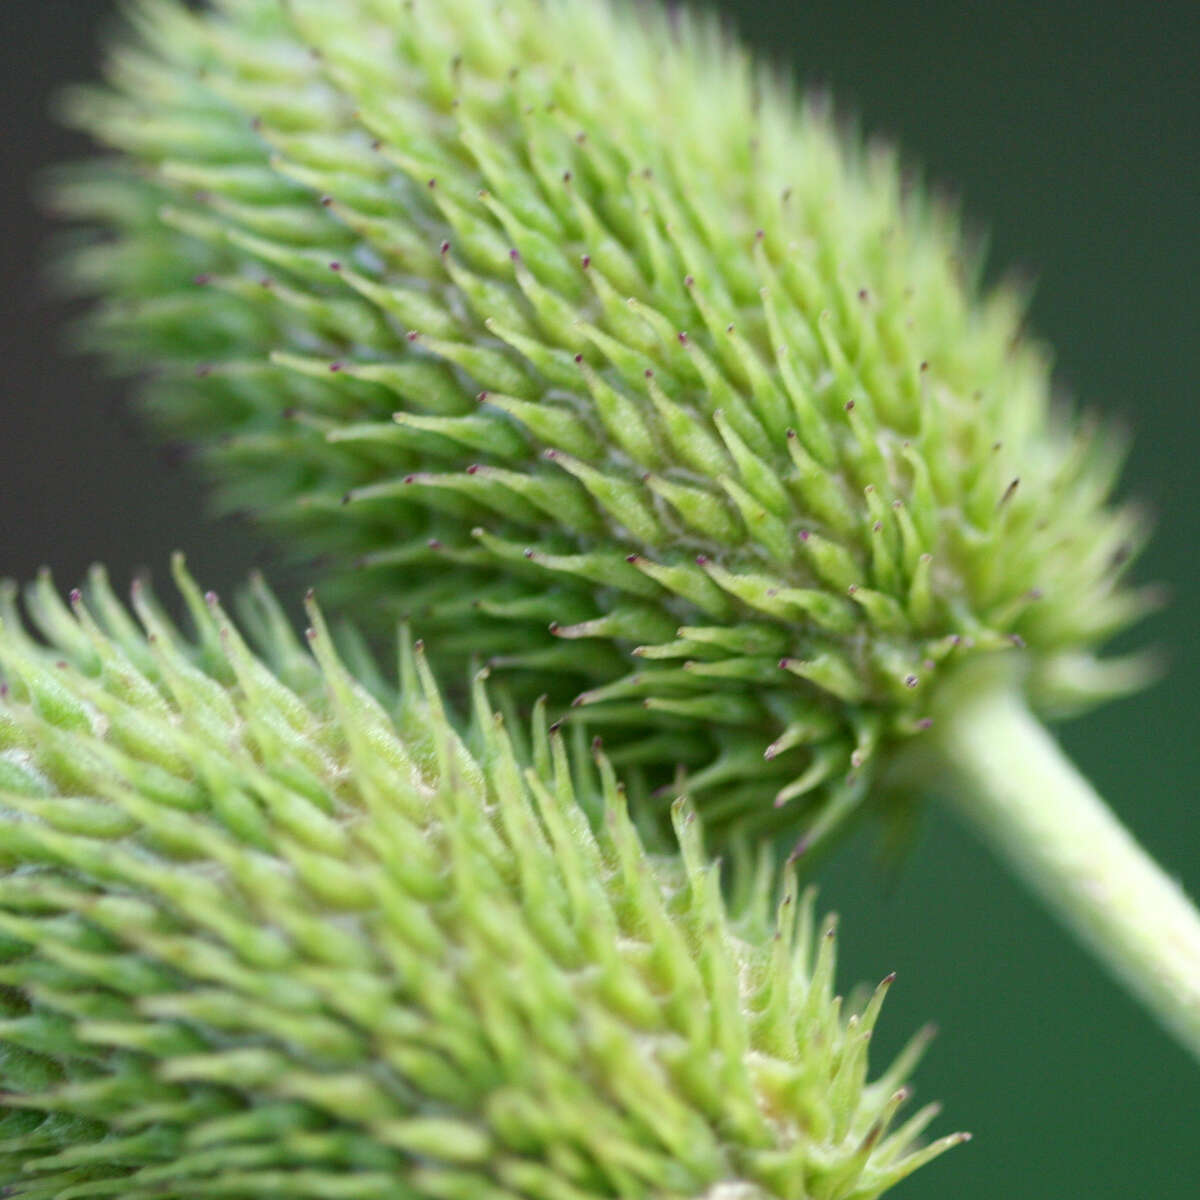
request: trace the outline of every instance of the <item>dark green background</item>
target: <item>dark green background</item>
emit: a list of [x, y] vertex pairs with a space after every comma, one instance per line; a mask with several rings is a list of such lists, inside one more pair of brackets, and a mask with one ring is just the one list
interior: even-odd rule
[[[893, 138], [940, 183], [961, 196], [970, 219], [991, 232], [993, 270], [1019, 268], [1037, 279], [1032, 325], [1057, 348], [1060, 385], [1088, 405], [1122, 417], [1137, 433], [1126, 486], [1158, 508], [1160, 530], [1139, 574], [1172, 585], [1173, 605], [1143, 631], [1172, 656], [1168, 683], [1062, 729], [1068, 748], [1154, 854], [1195, 893], [1200, 892], [1197, 707], [1200, 700], [1199, 425], [1197, 419], [1200, 157], [1200, 49], [1193, 5], [792, 4], [726, 0], [724, 7], [747, 39], [811, 84], [825, 84], [868, 131]], [[843, 913], [843, 982], [899, 970], [876, 1051], [877, 1063], [914, 1027], [933, 1017], [943, 1030], [918, 1077], [919, 1098], [942, 1097], [948, 1110], [935, 1129], [970, 1128], [977, 1138], [894, 1193], [899, 1197], [1167, 1200], [1200, 1196], [1200, 1074], [945, 814], [929, 812], [914, 856], [890, 887], [872, 868], [870, 838], [862, 838], [825, 873], [823, 899]], [[92, 73], [98, 29], [112, 5], [75, 0], [0, 0], [4, 109], [4, 387], [0, 425], [0, 573], [26, 577], [45, 560], [66, 587], [96, 558], [108, 560], [119, 580], [143, 562], [162, 571], [170, 548], [183, 545], [204, 583], [231, 589], [259, 551], [245, 530], [201, 521], [202, 494], [188, 474], [145, 445], [121, 416], [120, 390], [95, 378], [94, 366], [62, 352], [65, 312], [44, 295], [37, 267], [47, 229], [29, 198], [36, 169], [82, 148], [47, 119], [47, 100], [59, 83]]]

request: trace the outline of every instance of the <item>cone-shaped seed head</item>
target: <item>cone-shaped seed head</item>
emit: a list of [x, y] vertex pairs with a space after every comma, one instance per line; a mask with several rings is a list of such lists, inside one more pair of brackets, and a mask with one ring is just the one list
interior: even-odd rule
[[1027, 646], [1042, 705], [1082, 704], [1132, 684], [1135, 670], [1096, 663], [1090, 652], [1142, 612], [1148, 600], [1118, 582], [1143, 533], [1138, 515], [1107, 503], [1120, 455], [1112, 439], [1050, 407], [1047, 354], [1021, 337], [1022, 303], [1013, 290], [981, 291], [978, 260], [950, 214], [901, 173], [890, 151], [856, 145], [702, 22], [574, 0], [225, 0], [198, 14], [168, 0], [146, 0], [109, 62], [108, 86], [73, 96], [68, 115], [117, 153], [112, 161], [69, 175], [56, 191], [60, 206], [104, 231], [73, 255], [74, 280], [110, 298], [90, 325], [95, 340], [127, 364], [153, 371], [148, 394], [164, 426], [202, 448], [220, 474], [225, 504], [254, 514], [339, 576], [342, 596], [409, 616], [439, 656], [521, 667], [530, 690], [588, 706], [588, 720], [654, 731], [640, 756], [703, 767], [690, 788], [726, 783], [724, 812], [739, 812], [739, 784], [760, 819], [773, 819], [770, 802], [818, 798], [827, 822], [858, 800], [880, 748], [922, 729], [937, 677], [969, 654]]
[[814, 937], [810, 899], [784, 879], [777, 916], [768, 913], [769, 870], [742, 877], [737, 914], [726, 915], [715, 869], [705, 864], [693, 814], [676, 806], [682, 858], [652, 859], [641, 846], [608, 763], [569, 757], [560, 734], [509, 735], [477, 684], [473, 725], [463, 741], [453, 731], [421, 655], [402, 649], [400, 696], [385, 707], [346, 671], [315, 608], [306, 654], [261, 586], [246, 611], [271, 664], [255, 656], [218, 606], [178, 571], [199, 635], [185, 641], [143, 589], [133, 599], [143, 634], [98, 574], [70, 613], [43, 578], [28, 604], [51, 649], [25, 634], [6, 595], [0, 648], [0, 1192], [25, 1197], [323, 1198], [707, 1198], [873, 1197], [962, 1136], [915, 1147], [932, 1109], [891, 1128], [921, 1038], [878, 1081], [866, 1084], [866, 1046], [888, 981], [848, 1020], [832, 990], [833, 925]]

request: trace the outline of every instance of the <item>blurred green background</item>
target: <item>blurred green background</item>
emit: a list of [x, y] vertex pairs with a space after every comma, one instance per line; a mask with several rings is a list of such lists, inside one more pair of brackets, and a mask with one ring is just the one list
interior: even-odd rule
[[[1200, 423], [1197, 419], [1200, 159], [1200, 37], [1195, 5], [798, 3], [724, 0], [721, 9], [746, 40], [811, 86], [829, 86], [838, 106], [870, 132], [899, 142], [910, 159], [961, 200], [972, 223], [989, 232], [993, 273], [1015, 268], [1037, 280], [1031, 326], [1056, 347], [1060, 385], [1087, 405], [1122, 418], [1136, 433], [1126, 488], [1157, 508], [1160, 528], [1139, 575], [1171, 585], [1173, 604], [1140, 632], [1170, 652], [1171, 676], [1153, 691], [1061, 728], [1064, 743], [1146, 845], [1194, 895], [1200, 892], [1199, 740], [1200, 642], [1195, 628], [1200, 609]], [[899, 971], [875, 1050], [877, 1064], [913, 1029], [932, 1017], [943, 1029], [918, 1077], [918, 1099], [942, 1098], [947, 1112], [934, 1129], [971, 1128], [977, 1138], [894, 1193], [899, 1198], [1172, 1200], [1200, 1196], [1200, 1064], [1187, 1061], [945, 813], [929, 811], [912, 858], [891, 882], [872, 868], [872, 838], [863, 835], [823, 873], [823, 901], [843, 913], [843, 984]], [[143, 441], [122, 410], [122, 391], [62, 347], [69, 312], [51, 298], [38, 275], [50, 229], [32, 199], [38, 169], [84, 149], [48, 118], [48, 100], [61, 83], [93, 74], [100, 30], [115, 6], [106, 0], [3, 0], [0, 6], [4, 135], [3, 397], [0, 406], [0, 574], [27, 578], [45, 561], [67, 587], [96, 559], [108, 561], [118, 581], [144, 563], [163, 575], [169, 549], [182, 545], [205, 585], [231, 590], [262, 550], [247, 530], [200, 519], [204, 495], [185, 467]]]

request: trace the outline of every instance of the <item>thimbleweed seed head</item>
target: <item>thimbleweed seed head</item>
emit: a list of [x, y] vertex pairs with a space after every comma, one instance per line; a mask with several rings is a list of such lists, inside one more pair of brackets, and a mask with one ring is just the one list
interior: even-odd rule
[[1101, 664], [1092, 653], [1149, 603], [1120, 580], [1143, 535], [1140, 514], [1108, 501], [1121, 453], [1113, 438], [1051, 406], [1048, 354], [1022, 336], [1022, 301], [1013, 289], [983, 290], [978, 257], [948, 212], [880, 146], [862, 147], [766, 71], [751, 68], [707, 22], [587, 2], [458, 0], [221, 0], [202, 14], [157, 0], [133, 8], [133, 31], [111, 53], [107, 86], [74, 95], [67, 111], [116, 155], [64, 178], [58, 204], [103, 232], [71, 257], [73, 278], [106, 298], [90, 325], [93, 341], [151, 377], [145, 391], [163, 427], [201, 448], [222, 482], [224, 504], [253, 514], [337, 577], [327, 595], [408, 616], [447, 662], [478, 655], [517, 672], [513, 687], [578, 705], [630, 760], [686, 764], [692, 795], [723, 785], [708, 823], [795, 821], [803, 804], [815, 838], [862, 799], [880, 752], [926, 727], [938, 680], [970, 656], [1025, 648], [1033, 700], [1044, 708], [1087, 704], [1139, 681], [1136, 664]]
[[683, 856], [656, 860], [642, 848], [609, 763], [572, 756], [538, 711], [531, 734], [507, 731], [476, 681], [471, 730], [461, 739], [448, 720], [420, 649], [401, 646], [401, 690], [384, 705], [344, 668], [319, 612], [310, 604], [309, 657], [260, 585], [246, 611], [267, 658], [256, 657], [211, 595], [203, 598], [181, 567], [176, 572], [198, 632], [185, 641], [144, 588], [133, 593], [140, 631], [98, 572], [67, 609], [44, 578], [30, 592], [27, 607], [50, 647], [26, 635], [6, 595], [0, 645], [0, 1190], [27, 1197], [413, 1197], [530, 1198], [873, 1197], [963, 1136], [915, 1146], [934, 1106], [892, 1128], [922, 1036], [877, 1081], [866, 1083], [866, 1047], [890, 978], [849, 1017], [833, 993], [833, 923], [814, 931], [810, 901], [785, 877], [773, 918], [769, 868], [742, 877], [736, 911], [727, 911], [689, 809], [673, 810]]

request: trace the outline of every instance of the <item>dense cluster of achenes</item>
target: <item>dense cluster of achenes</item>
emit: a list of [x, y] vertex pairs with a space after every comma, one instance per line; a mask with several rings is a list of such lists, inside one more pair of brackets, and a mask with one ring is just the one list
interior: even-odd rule
[[[448, 718], [423, 653], [402, 642], [400, 689], [387, 685], [357, 634], [336, 643], [313, 603], [307, 651], [261, 584], [245, 606], [254, 654], [219, 606], [176, 570], [197, 633], [182, 637], [145, 588], [133, 595], [139, 628], [99, 576], [65, 608], [45, 579], [28, 596], [36, 641], [5, 594], [0, 635], [0, 1184], [21, 1197], [399, 1197], [486, 1200], [868, 1200], [959, 1139], [915, 1148], [932, 1108], [891, 1129], [921, 1038], [876, 1082], [866, 1083], [866, 1047], [886, 986], [846, 1012], [832, 990], [833, 938], [766, 857], [722, 886], [686, 803], [668, 809], [683, 854], [661, 854], [652, 813], [686, 790], [717, 837], [795, 828], [808, 848], [863, 803], [886, 752], [929, 726], [932, 695], [962, 661], [1021, 649], [1036, 704], [1078, 706], [1131, 684], [1137, 670], [1092, 655], [1148, 603], [1119, 581], [1142, 536], [1138, 514], [1109, 504], [1118, 455], [1112, 441], [1050, 406], [1047, 357], [1021, 336], [1019, 297], [979, 288], [979, 263], [951, 217], [879, 147], [861, 148], [701, 21], [557, 0], [221, 0], [203, 12], [158, 0], [131, 9], [133, 33], [111, 51], [106, 85], [72, 95], [68, 114], [116, 154], [63, 174], [56, 203], [91, 230], [70, 255], [66, 274], [101, 302], [87, 322], [93, 343], [140, 376], [156, 421], [210, 461], [225, 505], [263, 521], [287, 550], [320, 567], [323, 599], [368, 629], [406, 618], [450, 684], [480, 661], [503, 679], [503, 723], [475, 679], [469, 727]], [[597, 731], [630, 785], [632, 818], [609, 758], [586, 750]]]
[[375, 1], [332, 5], [252, 0], [203, 17], [155, 4], [143, 15], [142, 42], [114, 54], [107, 87], [80, 92], [70, 115], [118, 154], [61, 187], [58, 202], [101, 235], [73, 258], [74, 279], [106, 298], [92, 331], [121, 365], [152, 374], [146, 398], [161, 424], [213, 460], [226, 505], [250, 513], [336, 578], [326, 594], [362, 616], [407, 616], [438, 660], [456, 667], [475, 655], [505, 669], [518, 695], [578, 705], [623, 761], [688, 767], [693, 796], [720, 786], [709, 827], [731, 815], [757, 826], [833, 817], [863, 799], [880, 749], [925, 727], [938, 678], [970, 654], [1027, 646], [1044, 703], [1078, 705], [1125, 683], [1124, 671], [1097, 669], [1090, 650], [1143, 611], [1147, 598], [1118, 585], [1141, 531], [1137, 512], [1107, 507], [1120, 445], [1051, 408], [1048, 356], [1021, 337], [1019, 296], [979, 290], [977, 261], [951, 216], [903, 178], [891, 151], [858, 146], [706, 28], [592, 4]]
[[19, 1197], [303, 1197], [319, 1200], [409, 1197], [518, 1198], [649, 1196], [693, 1200], [724, 1184], [744, 1198], [872, 1197], [964, 1136], [915, 1145], [936, 1105], [891, 1128], [924, 1033], [875, 1081], [866, 1083], [866, 1048], [890, 979], [850, 1013], [833, 993], [834, 924], [814, 928], [811, 898], [762, 860], [735, 880], [731, 917], [687, 804], [672, 810], [682, 855], [651, 857], [643, 847], [610, 764], [548, 729], [543, 705], [528, 726], [507, 730], [476, 679], [471, 723], [461, 736], [449, 722], [421, 648], [402, 643], [400, 690], [349, 673], [316, 606], [305, 651], [266, 587], [256, 584], [245, 615], [267, 657], [256, 657], [213, 597], [175, 565], [197, 634], [184, 639], [144, 587], [134, 591], [138, 628], [99, 572], [67, 610], [45, 578], [29, 594], [29, 611], [51, 646], [29, 639], [5, 595], [0, 663], [8, 690], [0, 710], [0, 1073], [0, 1180]]

